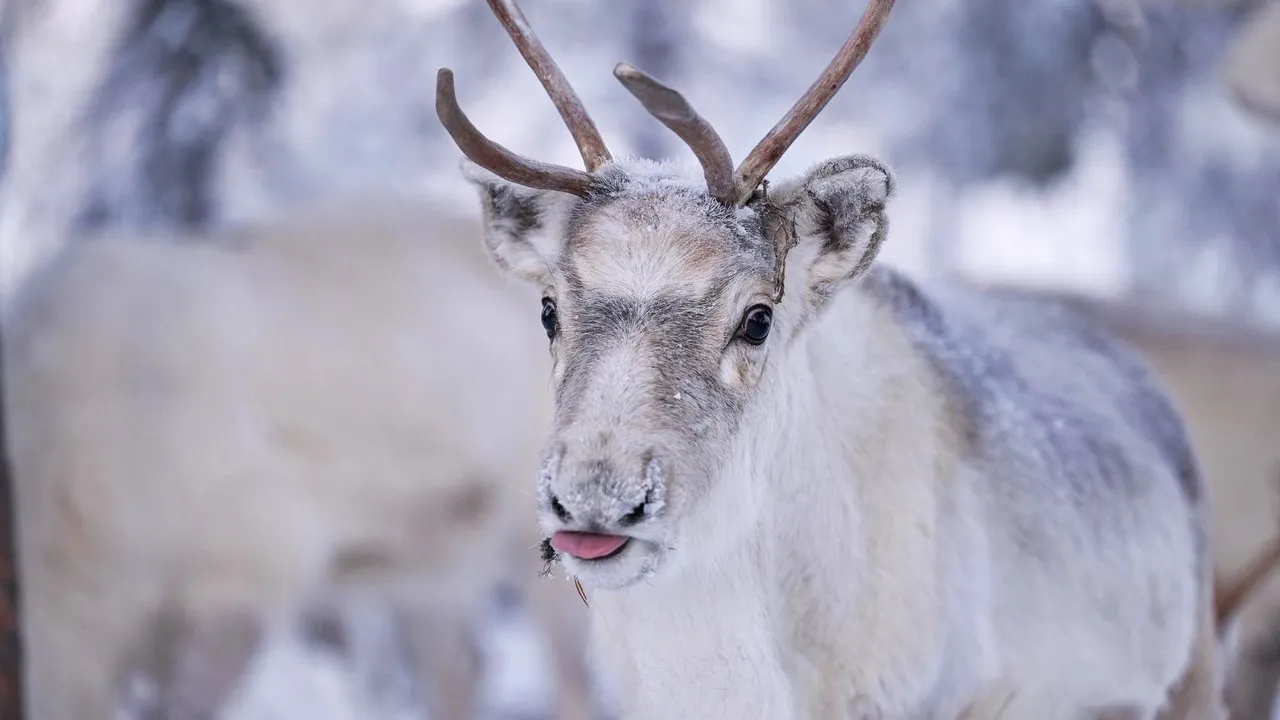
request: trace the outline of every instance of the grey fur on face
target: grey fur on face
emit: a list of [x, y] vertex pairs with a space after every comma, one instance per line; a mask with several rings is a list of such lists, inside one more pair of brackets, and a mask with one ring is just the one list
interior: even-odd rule
[[[744, 207], [729, 207], [712, 198], [698, 177], [667, 164], [632, 159], [606, 166], [593, 176], [592, 190], [582, 199], [519, 187], [464, 165], [467, 175], [479, 189], [486, 220], [486, 245], [500, 269], [536, 283], [555, 316], [549, 347], [554, 360], [555, 428], [539, 483], [539, 507], [549, 534], [552, 526], [605, 534], [622, 530], [646, 544], [651, 553], [634, 559], [636, 577], [655, 571], [664, 553], [680, 545], [671, 528], [710, 494], [724, 467], [739, 450], [741, 421], [765, 380], [770, 355], [799, 335], [837, 290], [866, 271], [885, 237], [884, 206], [894, 187], [887, 167], [863, 155], [823, 162], [799, 180], [754, 195]], [[742, 335], [747, 316], [759, 308], [771, 318], [766, 342], [746, 342]], [[635, 578], [596, 578], [596, 585], [623, 585]], [[544, 546], [544, 561], [557, 557]]]

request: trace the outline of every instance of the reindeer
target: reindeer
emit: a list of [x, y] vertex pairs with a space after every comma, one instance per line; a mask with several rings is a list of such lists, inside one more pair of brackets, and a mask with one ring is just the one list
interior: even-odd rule
[[[424, 201], [381, 198], [260, 224], [194, 236], [115, 234], [69, 245], [24, 285], [4, 329], [4, 408], [15, 495], [23, 615], [26, 717], [42, 720], [106, 720], [122, 707], [132, 717], [224, 717], [241, 690], [257, 698], [247, 667], [277, 656], [276, 628], [298, 627], [358, 666], [359, 633], [343, 633], [350, 602], [380, 599], [383, 609], [355, 617], [396, 619], [391, 633], [408, 637], [407, 647], [371, 660], [384, 663], [406, 658], [418, 667], [435, 720], [474, 718], [466, 657], [468, 626], [483, 631], [495, 618], [480, 611], [523, 576], [535, 580], [534, 563], [522, 549], [537, 541], [534, 517], [516, 480], [536, 460], [551, 408], [537, 327], [514, 318], [532, 299], [493, 276], [478, 244], [460, 241], [478, 235], [479, 223]], [[527, 705], [494, 709], [528, 718], [550, 710]]]
[[680, 93], [626, 63], [613, 70], [625, 88], [692, 149], [702, 172], [676, 163], [612, 157], [577, 96], [512, 0], [488, 3], [548, 92], [579, 146], [587, 172], [526, 159], [485, 137], [460, 110], [447, 67], [437, 77], [437, 115], [464, 155], [463, 173], [478, 191], [485, 216], [484, 246], [502, 272], [538, 287], [553, 366], [555, 417], [536, 486], [539, 518], [550, 545], [590, 596], [595, 641], [612, 674], [627, 718], [1154, 718], [1221, 718], [1205, 488], [1179, 415], [1135, 354], [1063, 307], [913, 281], [874, 260], [889, 231], [886, 210], [895, 182], [885, 164], [861, 154], [828, 158], [797, 179], [767, 184], [765, 176], [865, 56], [894, 3], [872, 0], [860, 23], [821, 76], [736, 168], [716, 131]]

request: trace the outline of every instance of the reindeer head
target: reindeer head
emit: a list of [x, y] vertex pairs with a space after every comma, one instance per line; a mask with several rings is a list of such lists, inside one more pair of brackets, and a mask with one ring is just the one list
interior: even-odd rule
[[894, 0], [873, 0], [858, 27], [819, 79], [735, 170], [721, 138], [680, 94], [634, 68], [619, 64], [613, 73], [646, 109], [687, 143], [700, 163], [702, 176], [668, 162], [613, 160], [578, 98], [511, 0], [488, 1], [551, 96], [578, 144], [588, 172], [523, 159], [484, 137], [459, 110], [449, 69], [438, 72], [437, 113], [454, 140], [472, 161], [463, 170], [483, 198], [486, 248], [501, 269], [542, 289], [542, 318], [554, 360], [556, 418], [537, 490], [542, 524], [570, 570], [598, 588], [621, 588], [646, 577], [683, 544], [718, 538], [697, 519], [713, 495], [739, 507], [744, 523], [754, 513], [748, 489], [723, 472], [753, 439], [741, 430], [753, 401], [775, 382], [776, 366], [835, 291], [867, 269], [885, 235], [884, 205], [893, 187], [886, 167], [861, 155], [828, 160], [797, 180], [760, 188], [766, 174], [848, 77], [884, 23]]

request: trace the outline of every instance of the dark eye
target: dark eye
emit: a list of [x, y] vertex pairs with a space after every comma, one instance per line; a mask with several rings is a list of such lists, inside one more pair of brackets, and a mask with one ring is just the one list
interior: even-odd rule
[[743, 319], [738, 335], [747, 342], [753, 345], [759, 345], [766, 340], [770, 331], [772, 322], [772, 310], [766, 305], [757, 305], [748, 309]]
[[542, 298], [542, 306], [541, 321], [549, 339], [553, 339], [558, 329], [558, 318], [554, 301], [549, 298]]

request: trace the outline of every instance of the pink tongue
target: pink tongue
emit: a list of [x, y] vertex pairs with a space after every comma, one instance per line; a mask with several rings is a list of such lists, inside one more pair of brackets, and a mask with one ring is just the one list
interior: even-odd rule
[[550, 543], [555, 549], [580, 559], [596, 559], [607, 556], [615, 552], [630, 539], [624, 536], [605, 535], [588, 533], [562, 531], [554, 534]]

